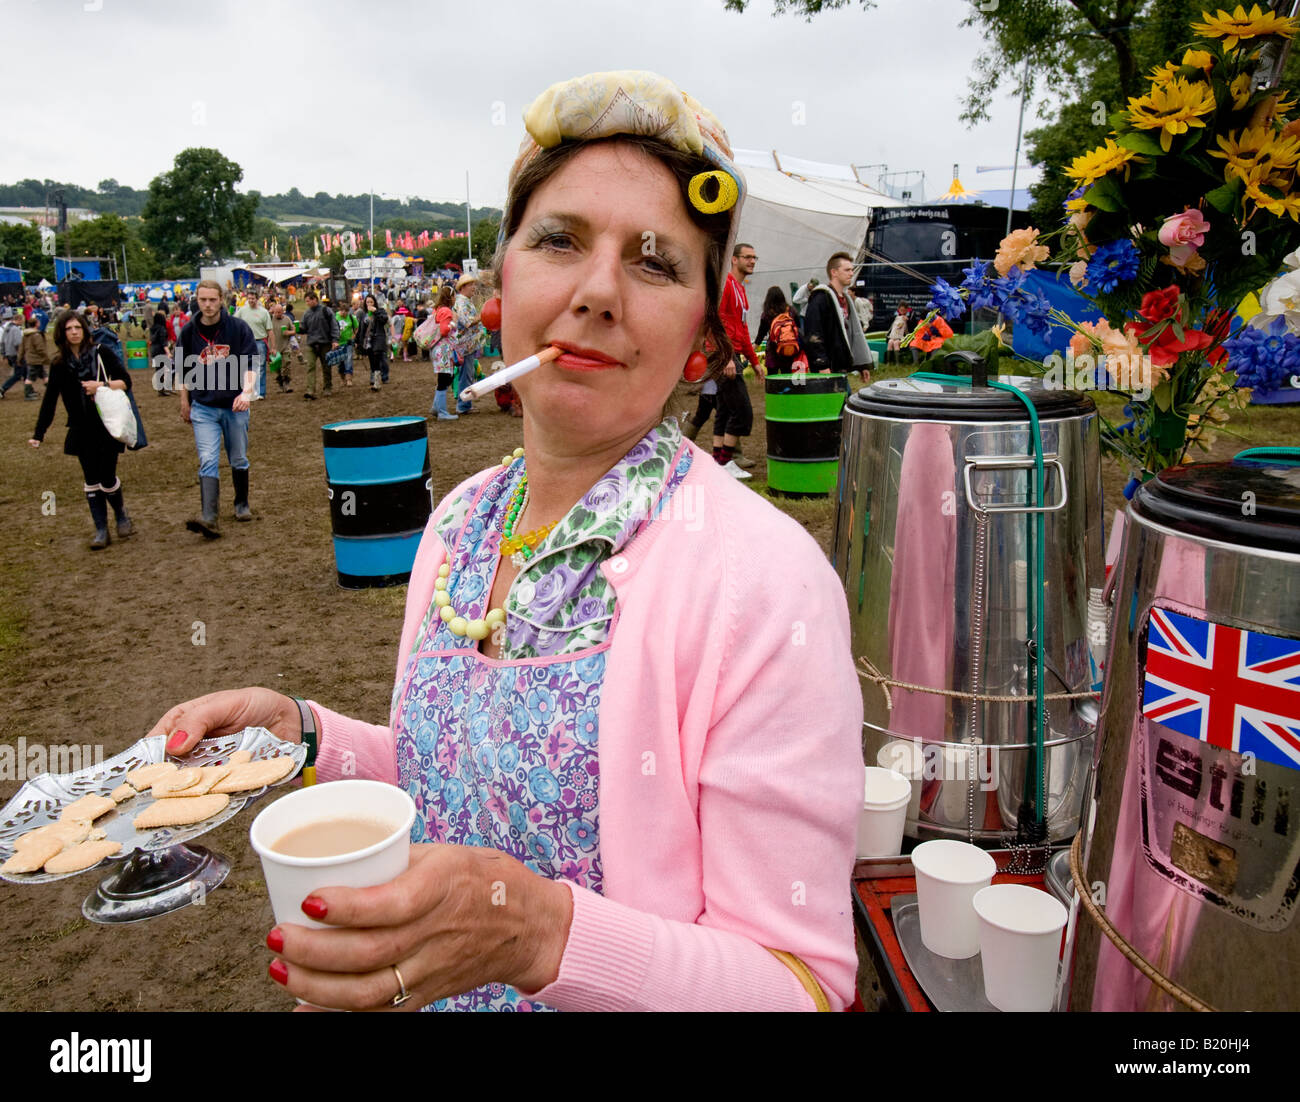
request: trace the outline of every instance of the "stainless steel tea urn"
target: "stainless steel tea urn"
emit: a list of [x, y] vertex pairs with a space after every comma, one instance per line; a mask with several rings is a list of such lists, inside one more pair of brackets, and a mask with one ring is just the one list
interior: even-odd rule
[[[1097, 608], [1103, 576], [1099, 427], [1094, 402], [1078, 392], [1046, 389], [1038, 380], [1004, 377], [1001, 389], [952, 378], [914, 376], [875, 383], [850, 398], [845, 407], [833, 559], [847, 592], [855, 657], [864, 676], [865, 762], [902, 768], [921, 786], [906, 828], [911, 837], [953, 836], [984, 843], [1065, 839], [1077, 830], [1091, 766], [1100, 652], [1089, 646], [1089, 597]], [[1039, 735], [1031, 678], [1037, 668], [1035, 603], [1041, 604], [1044, 713]], [[1033, 501], [1035, 436], [1026, 404], [1010, 390], [1017, 390], [1035, 409], [1045, 475], [1042, 500]], [[1036, 517], [1042, 517], [1042, 564], [1031, 551]]]
[[1140, 488], [1127, 509], [1123, 548], [1116, 576], [1091, 825], [1074, 856], [1084, 894], [1073, 915], [1074, 961], [1069, 1006], [1093, 1010], [1215, 1009], [1264, 1011], [1300, 1009], [1300, 923], [1295, 922], [1300, 886], [1300, 450], [1286, 463], [1271, 448], [1263, 457], [1169, 469]]

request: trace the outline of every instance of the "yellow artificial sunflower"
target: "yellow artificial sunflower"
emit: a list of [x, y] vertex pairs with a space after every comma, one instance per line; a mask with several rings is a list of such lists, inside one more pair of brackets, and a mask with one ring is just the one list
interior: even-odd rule
[[1237, 176], [1249, 185], [1253, 182], [1257, 185], [1275, 171], [1285, 172], [1295, 168], [1300, 159], [1300, 139], [1273, 133], [1269, 128], [1262, 126], [1245, 129], [1238, 140], [1236, 131], [1231, 131], [1226, 138], [1221, 135], [1215, 136], [1221, 151], [1211, 151], [1211, 156], [1225, 159], [1225, 181]]
[[1207, 84], [1175, 78], [1163, 84], [1153, 86], [1146, 96], [1130, 98], [1128, 105], [1129, 120], [1135, 128], [1146, 130], [1159, 130], [1161, 147], [1165, 152], [1169, 152], [1174, 136], [1188, 132], [1190, 126], [1204, 127], [1205, 123], [1199, 116], [1213, 112], [1215, 105], [1212, 90]]
[[1280, 95], [1274, 107], [1275, 113], [1275, 120], [1281, 124], [1285, 121], [1281, 118], [1296, 106], [1297, 99], [1287, 99], [1284, 95]]
[[[1079, 182], [1083, 187], [1088, 187], [1107, 174], [1121, 168], [1124, 172], [1124, 180], [1128, 179], [1131, 162], [1140, 161], [1135, 152], [1118, 146], [1114, 140], [1108, 138], [1101, 147], [1075, 158], [1064, 174]], [[1071, 209], [1083, 210], [1087, 205], [1080, 200], [1076, 200], [1077, 206]]]
[[1240, 41], [1268, 35], [1277, 35], [1290, 38], [1294, 35], [1297, 24], [1295, 19], [1278, 15], [1272, 11], [1262, 12], [1258, 4], [1253, 4], [1248, 15], [1241, 4], [1230, 14], [1221, 9], [1213, 17], [1207, 12], [1201, 13], [1205, 23], [1193, 23], [1191, 29], [1199, 36], [1211, 38], [1224, 38], [1224, 50], [1234, 50]]
[[1235, 78], [1228, 87], [1232, 97], [1234, 110], [1242, 110], [1248, 105], [1251, 95], [1251, 75], [1247, 73], [1242, 73]]
[[1171, 61], [1167, 61], [1152, 70], [1149, 75], [1149, 79], [1155, 84], [1162, 84], [1174, 78], [1177, 74], [1179, 70], [1179, 65]]
[[1245, 187], [1246, 195], [1260, 208], [1279, 218], [1289, 216], [1295, 221], [1300, 222], [1300, 195], [1285, 195], [1278, 197], [1270, 196], [1263, 192], [1255, 181], [1246, 178]]
[[1213, 67], [1213, 55], [1207, 51], [1201, 50], [1187, 50], [1184, 54], [1180, 65], [1200, 69], [1208, 72]]

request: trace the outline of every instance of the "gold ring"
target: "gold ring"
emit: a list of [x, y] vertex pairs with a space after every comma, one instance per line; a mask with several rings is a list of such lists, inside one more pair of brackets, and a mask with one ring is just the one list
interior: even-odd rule
[[393, 997], [390, 1003], [391, 1007], [399, 1007], [413, 997], [413, 993], [407, 991], [401, 974], [396, 965], [390, 965], [393, 971], [399, 985], [399, 993]]
[[688, 195], [694, 207], [703, 214], [717, 214], [732, 209], [739, 197], [739, 189], [735, 178], [730, 174], [721, 170], [710, 170], [695, 175], [690, 181], [688, 187]]

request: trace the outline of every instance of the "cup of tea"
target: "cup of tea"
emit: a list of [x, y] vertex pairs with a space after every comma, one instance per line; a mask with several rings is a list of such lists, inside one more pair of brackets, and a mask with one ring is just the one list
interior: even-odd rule
[[301, 910], [302, 901], [321, 887], [369, 887], [387, 883], [403, 873], [408, 867], [410, 831], [417, 810], [405, 790], [376, 780], [348, 779], [306, 787], [285, 796], [261, 811], [250, 826], [250, 842], [260, 858], [276, 921], [326, 929], [326, 924], [310, 919]]

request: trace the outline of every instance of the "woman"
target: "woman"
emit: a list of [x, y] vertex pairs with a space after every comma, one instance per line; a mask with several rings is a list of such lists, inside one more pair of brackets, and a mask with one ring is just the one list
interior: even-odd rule
[[455, 353], [457, 368], [456, 388], [457, 396], [456, 412], [461, 415], [473, 412], [472, 402], [460, 400], [459, 395], [474, 382], [474, 362], [480, 347], [481, 328], [479, 322], [479, 313], [472, 300], [477, 284], [477, 278], [466, 273], [457, 280], [453, 311], [456, 324]]
[[381, 381], [386, 381], [388, 370], [388, 321], [386, 313], [379, 305], [376, 296], [369, 292], [364, 299], [364, 315], [361, 320], [357, 338], [358, 347], [367, 354], [369, 360], [372, 391], [379, 391]]
[[[721, 128], [700, 106], [653, 73], [593, 74], [551, 89], [525, 116], [530, 135], [511, 174], [497, 257], [505, 359], [512, 362], [551, 344], [564, 353], [522, 379], [525, 453], [469, 479], [440, 504], [426, 530], [410, 583], [391, 727], [375, 727], [263, 688], [221, 692], [173, 707], [153, 729], [180, 755], [205, 736], [260, 723], [293, 742], [318, 730], [317, 777], [368, 776], [399, 783], [418, 805], [410, 868], [391, 883], [371, 890], [321, 889], [303, 908], [331, 930], [286, 923], [270, 931], [271, 977], [310, 1004], [352, 1008], [811, 1009], [819, 996], [836, 1009], [852, 999], [856, 965], [848, 892], [862, 789], [861, 697], [850, 652], [846, 600], [833, 571], [806, 532], [687, 443], [663, 411], [686, 362], [711, 338], [715, 358], [729, 354], [717, 307], [740, 207], [708, 215], [689, 205], [687, 186], [700, 171], [725, 171], [740, 180]], [[648, 116], [665, 119], [664, 139], [627, 136]], [[767, 562], [786, 563], [787, 582], [774, 584]], [[550, 531], [530, 548], [521, 535]]]
[[766, 295], [758, 332], [759, 338], [765, 342], [765, 367], [769, 374], [788, 374], [800, 352], [797, 324], [791, 312], [783, 291], [777, 286], [771, 286]]
[[126, 447], [109, 435], [95, 407], [94, 394], [103, 385], [129, 393], [131, 386], [130, 376], [110, 348], [96, 348], [80, 315], [68, 309], [55, 323], [54, 340], [57, 349], [30, 446], [38, 448], [53, 419], [58, 398], [62, 398], [68, 418], [68, 431], [64, 445], [65, 454], [76, 455], [84, 472], [84, 489], [96, 529], [89, 548], [102, 549], [110, 544], [107, 522], [107, 506], [112, 505], [119, 539], [132, 535], [133, 524], [124, 507], [121, 483], [116, 473], [117, 460]]
[[899, 306], [888, 330], [886, 348], [886, 364], [899, 364], [899, 354], [903, 340], [907, 333], [909, 324], [906, 306]]
[[455, 328], [453, 308], [454, 296], [450, 286], [443, 286], [438, 291], [434, 314], [439, 327], [438, 337], [430, 347], [429, 353], [431, 362], [437, 375], [436, 393], [432, 411], [436, 414], [437, 420], [457, 420], [458, 416], [448, 410], [447, 395], [456, 367], [453, 357], [455, 349]]
[[162, 396], [169, 396], [173, 393], [168, 384], [172, 381], [172, 367], [169, 352], [170, 339], [167, 327], [167, 318], [165, 310], [160, 307], [153, 312], [149, 329], [149, 350], [150, 362], [155, 365], [158, 384], [158, 393]]

